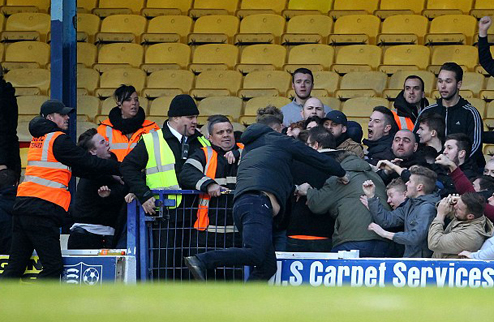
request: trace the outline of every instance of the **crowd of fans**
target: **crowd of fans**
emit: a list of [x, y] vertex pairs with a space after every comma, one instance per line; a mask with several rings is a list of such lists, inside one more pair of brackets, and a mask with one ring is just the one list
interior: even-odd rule
[[[286, 188], [292, 197], [286, 200], [265, 188], [274, 216], [272, 236], [274, 248], [281, 251], [332, 252], [343, 250], [359, 250], [361, 257], [417, 257], [494, 259], [493, 233], [494, 209], [494, 160], [485, 161], [482, 151], [482, 138], [489, 138], [490, 133], [482, 133], [482, 119], [477, 109], [458, 94], [462, 85], [463, 69], [454, 62], [442, 64], [437, 80], [440, 98], [431, 104], [425, 99], [423, 79], [411, 73], [406, 79], [392, 109], [376, 105], [369, 117], [367, 134], [341, 111], [333, 110], [311, 95], [314, 79], [310, 69], [300, 68], [293, 73], [292, 84], [295, 95], [291, 103], [282, 107], [269, 106], [259, 109], [256, 128], [243, 134], [235, 132], [226, 115], [213, 115], [202, 129], [198, 129], [197, 118], [199, 111], [193, 99], [186, 94], [174, 97], [167, 113], [169, 118], [161, 127], [145, 118], [134, 87], [123, 85], [115, 91], [116, 106], [97, 129], [90, 129], [80, 135], [76, 147], [64, 133], [71, 109], [56, 101], [47, 101], [41, 106], [40, 113], [30, 124], [32, 138], [24, 180], [17, 189], [20, 173], [18, 145], [8, 144], [0, 155], [0, 253], [12, 253], [4, 276], [15, 277], [19, 275], [33, 249], [37, 250], [48, 278], [58, 276], [61, 271], [61, 256], [56, 231], [68, 211], [72, 220], [68, 247], [72, 249], [111, 248], [125, 245], [125, 204], [137, 198], [147, 215], [156, 215], [156, 201], [152, 189], [194, 189], [202, 192], [193, 226], [206, 243], [206, 233], [224, 234], [227, 247], [239, 242], [232, 214], [221, 221], [208, 216], [208, 209], [220, 203], [226, 192], [237, 188], [237, 170], [244, 154], [266, 143], [264, 134], [272, 131], [287, 137], [280, 140], [293, 159], [288, 176], [294, 179]], [[2, 121], [16, 122], [12, 112], [16, 106], [12, 88], [1, 79]], [[318, 156], [305, 159], [297, 149], [301, 143], [337, 161], [330, 171], [320, 164], [310, 164]], [[70, 195], [62, 194], [72, 174], [81, 177], [73, 203], [69, 209]], [[2, 125], [2, 142], [17, 142], [14, 128]], [[481, 20], [481, 40], [490, 24]], [[173, 208], [181, 204], [183, 196], [171, 195], [176, 204]], [[278, 181], [267, 173], [263, 180]], [[250, 185], [240, 182], [243, 191], [248, 190]]]

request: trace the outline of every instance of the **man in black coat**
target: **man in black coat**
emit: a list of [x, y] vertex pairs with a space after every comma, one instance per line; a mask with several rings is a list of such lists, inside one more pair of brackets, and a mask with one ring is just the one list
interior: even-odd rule
[[0, 170], [6, 168], [13, 170], [17, 176], [17, 180], [20, 180], [21, 168], [21, 162], [19, 148], [19, 140], [17, 136], [18, 112], [18, 107], [15, 95], [15, 90], [12, 85], [4, 80], [1, 65], [0, 68]]
[[276, 132], [266, 125], [257, 123], [250, 126], [242, 136], [242, 142], [246, 145], [239, 168], [237, 176], [237, 184], [234, 200], [234, 218], [237, 227], [242, 234], [243, 248], [232, 248], [199, 254], [185, 258], [185, 262], [194, 277], [199, 280], [205, 280], [205, 271], [219, 266], [241, 266], [246, 265], [255, 267], [248, 280], [268, 280], [275, 273], [277, 268], [272, 236], [273, 217], [283, 216], [288, 198], [294, 189], [291, 171], [291, 164], [294, 159], [307, 163], [331, 175], [339, 176], [342, 182], [348, 182], [345, 172], [335, 160], [316, 151], [300, 142]]
[[370, 164], [375, 165], [381, 160], [392, 160], [394, 156], [391, 150], [391, 147], [394, 135], [398, 130], [398, 126], [395, 121], [392, 112], [387, 107], [381, 106], [376, 106], [373, 110], [373, 112], [370, 117], [368, 125], [368, 138], [363, 140], [363, 144], [367, 146], [367, 152], [364, 159], [370, 163]]

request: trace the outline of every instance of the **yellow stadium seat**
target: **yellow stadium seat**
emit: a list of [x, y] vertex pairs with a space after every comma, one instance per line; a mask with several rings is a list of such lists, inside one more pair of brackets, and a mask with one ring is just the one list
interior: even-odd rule
[[253, 97], [266, 96], [283, 96], [290, 87], [291, 81], [291, 75], [284, 71], [254, 71], [245, 76], [243, 87], [238, 93], [239, 96], [245, 99], [249, 99]]
[[244, 48], [241, 54], [240, 62], [235, 68], [245, 74], [257, 70], [270, 70], [281, 69], [285, 62], [286, 50], [284, 46], [273, 44], [258, 44], [254, 45], [251, 45]]
[[336, 20], [337, 19], [342, 16], [349, 15], [370, 14], [372, 15], [374, 11], [378, 9], [379, 0], [354, 0], [350, 1], [346, 0], [334, 0], [333, 10], [329, 14], [329, 16]]
[[477, 26], [477, 21], [473, 16], [467, 15], [442, 15], [433, 19], [431, 23], [429, 32], [425, 37], [425, 43], [429, 45], [452, 44], [460, 44], [473, 45], [473, 39]]
[[244, 44], [267, 43], [279, 43], [282, 33], [283, 35], [285, 24], [285, 20], [282, 16], [275, 14], [256, 14], [244, 17], [240, 24], [240, 32], [235, 37], [235, 44]]
[[371, 15], [346, 15], [337, 19], [334, 25], [334, 32], [329, 38], [329, 43], [335, 45], [355, 43], [362, 44], [375, 44], [376, 37], [380, 28], [380, 20], [378, 17]]
[[340, 110], [341, 106], [341, 102], [338, 98], [332, 97], [318, 97], [324, 105], [329, 106], [331, 109], [336, 110]]
[[145, 63], [140, 67], [148, 73], [163, 69], [185, 69], [188, 65], [190, 61], [191, 51], [190, 47], [182, 43], [163, 43], [159, 44], [155, 44], [148, 47], [145, 54]]
[[453, 1], [447, 0], [428, 0], [427, 3], [426, 9], [424, 9], [422, 14], [430, 19], [441, 15], [450, 14], [468, 14], [473, 7], [473, 0], [457, 0]]
[[7, 46], [5, 52], [5, 60], [2, 64], [3, 69], [28, 68], [36, 68], [40, 67], [43, 68], [50, 62], [50, 45], [37, 41], [23, 41], [13, 43]]
[[262, 0], [242, 0], [240, 5], [240, 9], [236, 11], [237, 16], [241, 18], [251, 14], [271, 13], [280, 14], [286, 7], [286, 0], [272, 0], [268, 1]]
[[461, 89], [463, 91], [470, 91], [477, 98], [480, 92], [484, 87], [485, 79], [483, 75], [475, 72], [465, 72], [463, 75], [463, 79]]
[[93, 9], [97, 8], [98, 2], [98, 0], [78, 0], [77, 3], [78, 16], [81, 13], [90, 13]]
[[225, 96], [236, 95], [237, 91], [241, 88], [242, 82], [242, 75], [239, 71], [228, 70], [224, 71], [204, 71], [196, 77], [195, 88], [191, 90], [190, 95], [197, 99], [200, 99], [211, 96]]
[[212, 14], [219, 15], [234, 15], [238, 7], [239, 0], [194, 0], [193, 8], [189, 10], [189, 16], [196, 18], [199, 17]]
[[365, 96], [370, 97], [381, 96], [384, 89], [385, 89], [387, 82], [387, 74], [377, 71], [367, 71], [365, 72], [349, 72], [342, 77], [339, 90], [335, 91], [335, 96], [341, 99], [356, 98], [354, 97]]
[[82, 64], [87, 67], [90, 68], [96, 63], [97, 59], [97, 55], [98, 51], [96, 46], [92, 43], [78, 42], [77, 45], [77, 60], [78, 64]]
[[116, 14], [139, 14], [144, 6], [145, 0], [99, 0], [99, 7], [92, 12], [101, 17], [105, 17]]
[[[116, 102], [114, 97], [109, 97], [105, 99], [101, 105], [101, 111], [100, 115], [102, 115], [107, 116], [104, 118], [107, 118], [111, 110], [112, 109], [117, 106]], [[139, 104], [144, 110], [147, 115], [148, 108], [149, 102], [146, 98], [140, 97], [139, 98]]]
[[144, 54], [144, 50], [142, 46], [138, 44], [124, 43], [115, 43], [111, 44], [103, 45], [100, 49], [98, 55], [98, 63], [92, 67], [102, 73], [110, 69], [116, 68], [127, 67], [139, 67], [142, 63]]
[[475, 18], [479, 19], [484, 16], [490, 16], [494, 15], [494, 0], [476, 0], [474, 6], [474, 7], [470, 12], [470, 14], [474, 16]]
[[484, 118], [486, 114], [487, 109], [486, 106], [487, 105], [485, 101], [479, 98], [468, 98], [469, 103], [476, 108], [479, 112], [482, 118]]
[[140, 15], [124, 14], [110, 15], [102, 20], [100, 32], [96, 34], [95, 41], [104, 43], [113, 42], [135, 42], [140, 43], [140, 37], [145, 31], [147, 22], [146, 18]]
[[379, 70], [389, 74], [391, 74], [399, 70], [425, 70], [429, 64], [430, 50], [428, 47], [421, 45], [399, 45], [387, 48], [384, 53], [383, 64], [379, 66]]
[[22, 13], [17, 13], [10, 16], [6, 19], [5, 31], [2, 33], [1, 40], [6, 41], [35, 40], [46, 42], [48, 34], [50, 30], [51, 22], [50, 14], [42, 13], [20, 12]]
[[150, 20], [148, 25], [147, 32], [141, 36], [141, 42], [146, 43], [178, 42], [184, 42], [191, 31], [193, 22], [191, 17], [186, 16], [169, 15], [165, 16], [159, 16]]
[[[169, 110], [170, 104], [173, 99], [176, 96], [162, 96], [153, 100], [150, 105], [149, 112], [149, 116], [162, 116], [166, 115], [168, 110]], [[160, 123], [156, 123], [160, 125], [164, 122], [162, 122]]]
[[24, 96], [17, 96], [17, 100], [19, 115], [39, 115], [41, 106], [45, 101], [50, 99], [50, 96], [40, 95], [28, 95]]
[[218, 114], [223, 115], [229, 116], [237, 121], [241, 114], [242, 110], [243, 103], [241, 98], [234, 96], [224, 96], [222, 97], [208, 97], [200, 101], [198, 105], [200, 116], [209, 116]]
[[0, 44], [0, 60], [3, 61], [4, 59], [4, 55], [5, 49], [4, 44]]
[[316, 14], [320, 14], [327, 15], [330, 10], [332, 9], [334, 0], [315, 0], [311, 1], [299, 0], [288, 0], [288, 9], [283, 11], [283, 15], [288, 19], [290, 19], [295, 16], [300, 15], [310, 14], [311, 15]]
[[405, 80], [408, 76], [413, 75], [419, 76], [424, 82], [424, 90], [425, 96], [430, 96], [433, 89], [436, 88], [436, 80], [435, 75], [431, 72], [423, 70], [415, 71], [409, 71], [401, 70], [403, 71], [398, 71], [391, 75], [389, 81], [387, 88], [383, 93], [383, 97], [386, 97], [393, 100], [404, 87]]
[[222, 70], [233, 69], [238, 60], [238, 49], [236, 46], [228, 44], [206, 44], [197, 47], [194, 52], [192, 62], [187, 68], [197, 74], [204, 71], [211, 70]]
[[333, 21], [329, 16], [323, 15], [300, 15], [292, 18], [288, 21], [286, 32], [283, 36], [281, 42], [286, 45], [294, 44], [313, 43], [327, 43], [327, 38], [332, 31]]
[[367, 118], [367, 123], [372, 112], [373, 108], [377, 106], [382, 106], [389, 107], [389, 102], [385, 98], [371, 97], [358, 97], [354, 98], [346, 100], [348, 101], [343, 102], [342, 111], [349, 119], [357, 117]]
[[314, 90], [324, 90], [331, 96], [333, 96], [335, 91], [337, 90], [339, 85], [340, 77], [336, 72], [330, 71], [313, 71], [314, 81]]
[[100, 87], [95, 91], [95, 95], [102, 98], [109, 97], [113, 95], [114, 90], [123, 84], [131, 85], [135, 87], [138, 94], [141, 92], [145, 85], [146, 75], [144, 71], [140, 69], [136, 68], [118, 68], [109, 70], [103, 73], [100, 78]]
[[93, 95], [95, 90], [99, 87], [99, 79], [100, 77], [99, 72], [91, 68], [77, 67], [77, 82], [78, 94], [86, 94]]
[[86, 41], [94, 44], [95, 36], [100, 30], [101, 19], [96, 15], [88, 13], [77, 13], [77, 37], [78, 41]]
[[279, 109], [291, 102], [290, 98], [282, 97], [255, 97], [247, 101], [245, 106], [244, 115], [255, 116], [259, 108], [263, 108], [269, 105], [275, 106]]
[[147, 0], [146, 7], [142, 9], [141, 14], [147, 17], [156, 17], [162, 15], [179, 15], [186, 14], [192, 6], [193, 0]]
[[154, 98], [162, 96], [175, 96], [181, 94], [188, 94], [192, 88], [194, 80], [194, 75], [191, 71], [185, 70], [157, 70], [147, 77], [147, 85], [142, 95], [148, 98]]
[[393, 15], [410, 15], [415, 14], [420, 15], [425, 6], [426, 0], [381, 0], [380, 2], [379, 9], [374, 12], [374, 14], [382, 19], [385, 19]]
[[419, 15], [393, 15], [386, 18], [382, 24], [382, 29], [377, 38], [377, 44], [385, 46], [387, 45], [406, 44], [424, 44], [424, 37], [428, 30], [429, 21], [426, 17]]
[[6, 81], [11, 83], [15, 87], [17, 96], [28, 95], [47, 95], [50, 84], [50, 71], [43, 69], [14, 69], [4, 75]]
[[436, 46], [432, 52], [431, 60], [431, 64], [427, 69], [435, 73], [438, 73], [440, 65], [446, 62], [455, 62], [460, 65], [469, 70], [473, 70], [478, 62], [478, 52], [477, 48], [473, 46], [463, 45], [447, 45], [443, 46]]
[[80, 96], [81, 95], [77, 96], [77, 115], [85, 115], [91, 120], [92, 120], [99, 114], [99, 110], [100, 102], [99, 98], [94, 96], [88, 96], [86, 95]]
[[335, 63], [331, 66], [331, 70], [341, 74], [357, 71], [365, 71], [376, 70], [381, 63], [382, 58], [382, 49], [375, 45], [354, 45], [350, 46], [343, 46], [338, 50]]
[[0, 32], [4, 31], [5, 29], [5, 21], [6, 19], [4, 15], [2, 14], [0, 14]]
[[334, 51], [333, 47], [327, 45], [319, 44], [306, 44], [293, 47], [290, 51], [288, 57], [288, 61], [284, 68], [287, 72], [293, 73], [296, 68], [303, 67], [309, 68], [312, 71], [317, 71], [328, 70], [333, 62], [334, 56]]
[[489, 101], [494, 99], [494, 78], [490, 77], [487, 78], [487, 82], [485, 88], [485, 89], [480, 92], [479, 97], [485, 100], [489, 100]]
[[193, 33], [189, 34], [188, 40], [189, 44], [218, 43], [232, 43], [233, 36], [237, 33], [239, 26], [239, 20], [236, 16], [220, 15], [211, 15], [209, 16], [201, 16], [195, 23]]
[[30, 1], [22, 0], [5, 0], [5, 6], [2, 7], [2, 12], [7, 16], [17, 13], [24, 12], [34, 12], [49, 13], [49, 9], [51, 0], [28, 0]]

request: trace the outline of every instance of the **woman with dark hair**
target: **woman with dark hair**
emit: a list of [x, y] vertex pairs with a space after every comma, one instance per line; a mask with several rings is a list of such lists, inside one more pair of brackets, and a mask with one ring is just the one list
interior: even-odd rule
[[133, 86], [126, 85], [122, 85], [115, 90], [114, 97], [118, 105], [112, 109], [109, 114], [109, 118], [101, 123], [98, 128], [98, 133], [102, 135], [110, 144], [110, 149], [117, 157], [118, 161], [122, 161], [127, 154], [134, 148], [142, 135], [148, 133], [152, 130], [158, 130], [159, 126], [154, 122], [145, 119], [145, 112], [140, 106], [138, 96], [136, 90]]

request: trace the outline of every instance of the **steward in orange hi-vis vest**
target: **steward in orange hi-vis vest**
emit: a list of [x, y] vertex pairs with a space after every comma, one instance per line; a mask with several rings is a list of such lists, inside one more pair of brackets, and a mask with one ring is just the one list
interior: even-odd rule
[[62, 102], [55, 100], [49, 100], [41, 105], [40, 116], [34, 118], [29, 125], [29, 131], [33, 137], [28, 154], [28, 162], [25, 179], [19, 186], [17, 195], [13, 208], [13, 229], [11, 253], [8, 264], [3, 274], [3, 278], [20, 278], [24, 273], [34, 249], [37, 253], [43, 266], [42, 272], [38, 275], [38, 279], [51, 278], [59, 280], [63, 269], [63, 265], [60, 244], [60, 227], [69, 207], [71, 198], [68, 186], [72, 174], [83, 177], [96, 176], [103, 174], [119, 174], [119, 163], [112, 160], [104, 160], [90, 154], [82, 148], [75, 145], [71, 138], [61, 131], [68, 129], [69, 113], [74, 109], [66, 107]]

